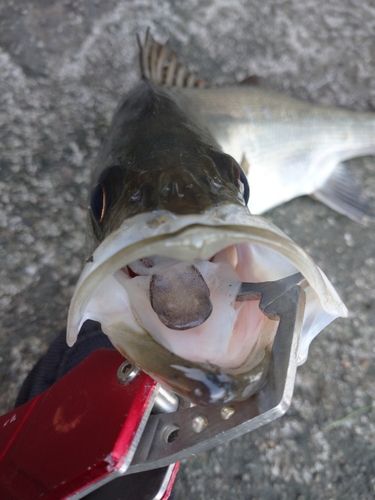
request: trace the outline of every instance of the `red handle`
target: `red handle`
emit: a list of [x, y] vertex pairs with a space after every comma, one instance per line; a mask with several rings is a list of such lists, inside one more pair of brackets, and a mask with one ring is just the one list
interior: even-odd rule
[[102, 349], [93, 353], [74, 369], [45, 392], [13, 411], [0, 417], [0, 499], [63, 499], [118, 474], [121, 467], [125, 469], [134, 451], [134, 442], [139, 438], [141, 421], [147, 418], [156, 384], [154, 380], [142, 372], [128, 385], [121, 385], [117, 378], [117, 370], [124, 359], [116, 350]]

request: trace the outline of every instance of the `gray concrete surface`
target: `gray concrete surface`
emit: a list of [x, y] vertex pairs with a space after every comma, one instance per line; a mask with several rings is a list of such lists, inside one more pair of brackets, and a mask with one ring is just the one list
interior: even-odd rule
[[[136, 32], [144, 33], [148, 25], [159, 40], [169, 37], [182, 58], [201, 74], [214, 82], [232, 82], [254, 73], [278, 90], [315, 102], [371, 111], [375, 103], [375, 8], [372, 0], [297, 0], [241, 1], [105, 0], [38, 0], [0, 1], [0, 168], [0, 276], [0, 351], [0, 412], [8, 411], [27, 372], [65, 323], [69, 301], [82, 264], [87, 183], [90, 167], [118, 99], [138, 78]], [[305, 197], [291, 202], [266, 215], [309, 251], [336, 286], [350, 310], [349, 319], [336, 321], [313, 342], [308, 362], [298, 370], [295, 395], [287, 415], [274, 424], [183, 463], [176, 487], [176, 499], [368, 499], [375, 498], [375, 427], [373, 406], [375, 395], [374, 289], [375, 277], [375, 230], [358, 225]], [[352, 162], [353, 169], [369, 197], [375, 202], [375, 159], [368, 158]], [[335, 429], [328, 430], [326, 426], [345, 417], [357, 409], [361, 411]]]

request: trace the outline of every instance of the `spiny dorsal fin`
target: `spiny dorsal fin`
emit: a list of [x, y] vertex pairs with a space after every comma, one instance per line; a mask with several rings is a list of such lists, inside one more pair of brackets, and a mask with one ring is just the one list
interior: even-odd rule
[[140, 50], [140, 57], [141, 75], [151, 83], [155, 85], [164, 85], [169, 87], [204, 88], [211, 86], [205, 79], [197, 77], [195, 73], [188, 70], [186, 66], [177, 60], [176, 53], [169, 48], [169, 40], [162, 45], [154, 40], [148, 28], [144, 43], [141, 42], [139, 35], [137, 37]]

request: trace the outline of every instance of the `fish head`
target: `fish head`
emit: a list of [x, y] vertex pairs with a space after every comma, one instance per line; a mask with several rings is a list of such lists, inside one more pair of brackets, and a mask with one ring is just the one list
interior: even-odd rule
[[[246, 176], [236, 160], [223, 152], [218, 144], [207, 133], [203, 132], [191, 122], [172, 99], [160, 89], [157, 93], [145, 81], [127, 96], [117, 111], [98, 158], [92, 181], [89, 216], [89, 239], [95, 248], [101, 242], [127, 219], [141, 213], [167, 210], [179, 215], [204, 212], [211, 207], [226, 202], [246, 206], [249, 198], [249, 188]], [[138, 105], [135, 112], [134, 100]]]

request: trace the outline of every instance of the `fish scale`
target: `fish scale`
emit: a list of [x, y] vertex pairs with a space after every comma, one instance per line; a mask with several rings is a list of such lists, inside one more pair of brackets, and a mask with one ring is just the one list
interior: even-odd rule
[[[206, 89], [200, 92], [193, 89], [171, 90], [187, 100], [203, 125], [207, 128], [223, 149], [239, 161], [245, 156], [250, 166], [248, 176], [252, 194], [248, 205], [252, 213], [260, 214], [280, 204], [302, 195], [310, 195], [357, 222], [364, 222], [368, 216], [373, 218], [374, 210], [356, 185], [347, 167], [340, 165], [344, 161], [357, 157], [375, 154], [375, 119], [373, 113], [352, 111], [343, 109], [318, 106], [254, 86], [241, 85], [236, 87]], [[352, 194], [349, 201], [336, 183], [330, 184], [330, 178], [337, 167], [342, 183], [351, 186]], [[321, 189], [331, 191], [331, 199], [320, 195]]]

